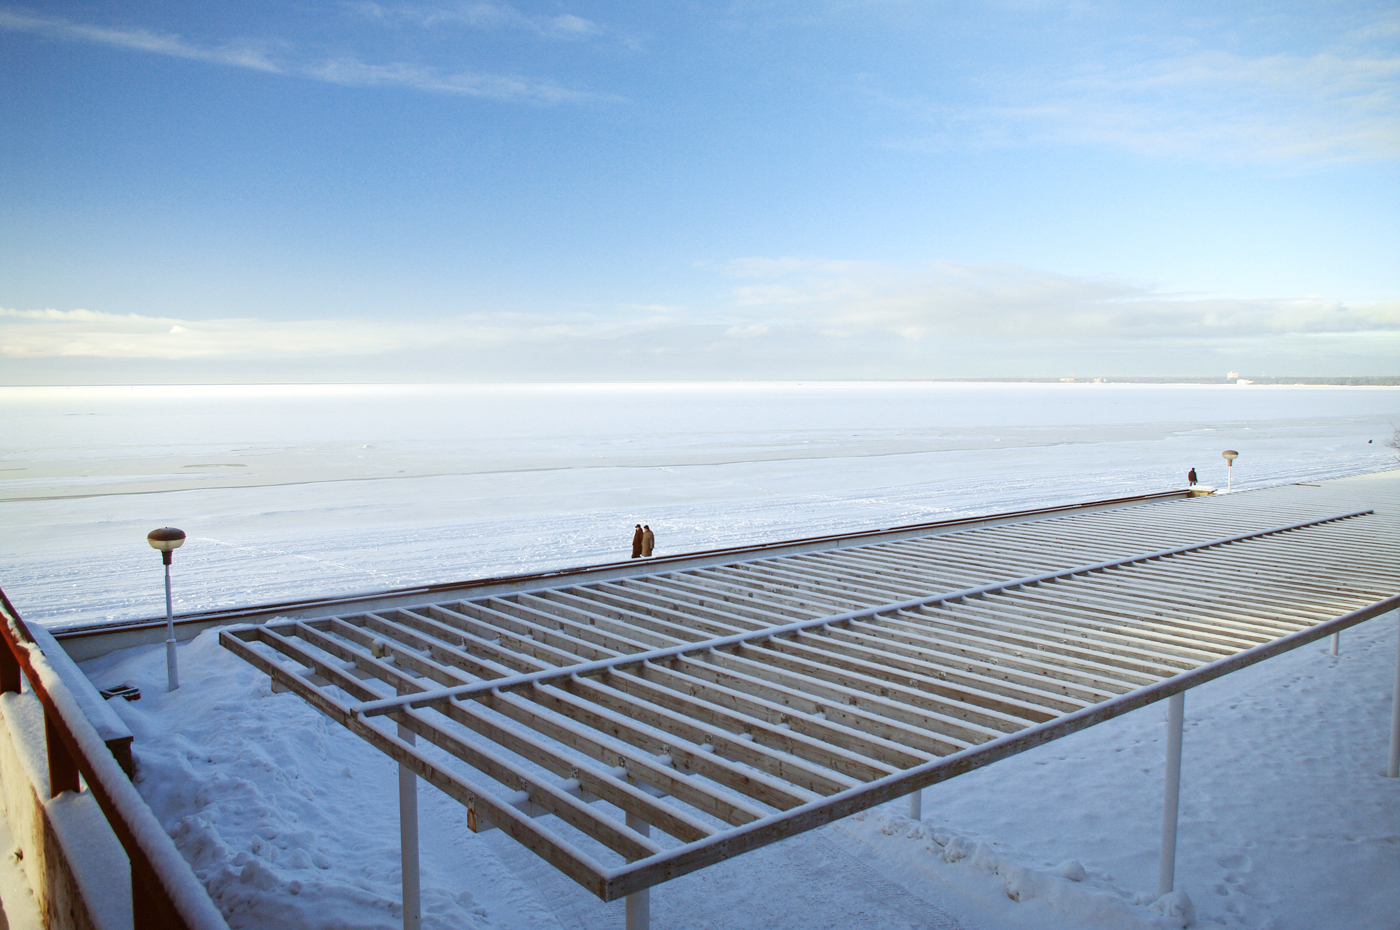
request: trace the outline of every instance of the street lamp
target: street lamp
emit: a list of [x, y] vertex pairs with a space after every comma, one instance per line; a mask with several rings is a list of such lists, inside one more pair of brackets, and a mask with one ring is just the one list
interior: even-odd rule
[[175, 647], [176, 643], [173, 625], [173, 615], [170, 573], [173, 551], [185, 543], [186, 535], [184, 531], [170, 526], [150, 531], [147, 538], [152, 548], [161, 551], [164, 565], [168, 638], [166, 642], [166, 651], [168, 678], [168, 691], [175, 691], [179, 686]]
[[1234, 450], [1225, 450], [1222, 454], [1223, 458], [1227, 461], [1227, 493], [1232, 489], [1232, 470], [1233, 462], [1240, 454]]

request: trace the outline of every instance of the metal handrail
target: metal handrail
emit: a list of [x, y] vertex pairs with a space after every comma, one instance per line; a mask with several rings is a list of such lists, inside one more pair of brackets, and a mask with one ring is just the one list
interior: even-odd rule
[[51, 798], [65, 791], [80, 791], [84, 781], [130, 860], [133, 930], [228, 930], [226, 922], [189, 866], [47, 660], [16, 609], [0, 589], [0, 634], [6, 647], [0, 650], [0, 692], [20, 693], [22, 674], [44, 711]]

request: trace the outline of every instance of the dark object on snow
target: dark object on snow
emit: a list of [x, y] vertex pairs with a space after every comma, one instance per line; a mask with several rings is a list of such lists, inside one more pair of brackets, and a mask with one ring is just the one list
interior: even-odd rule
[[1194, 486], [1197, 482], [1197, 475], [1193, 466], [1188, 473], [1188, 486]]
[[653, 532], [648, 525], [643, 525], [642, 552], [642, 557], [651, 557], [653, 553], [655, 542], [655, 538]]
[[632, 540], [632, 547], [631, 558], [639, 558], [642, 554], [644, 536], [642, 526], [637, 523]]
[[129, 701], [139, 700], [141, 696], [139, 690], [136, 686], [128, 685], [121, 685], [99, 690], [99, 693], [105, 701], [114, 697], [121, 697]]

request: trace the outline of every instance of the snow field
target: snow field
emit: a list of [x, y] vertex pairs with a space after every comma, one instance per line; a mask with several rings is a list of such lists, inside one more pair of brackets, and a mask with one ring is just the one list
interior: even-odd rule
[[[1242, 928], [1395, 928], [1400, 902], [1400, 783], [1385, 776], [1398, 620], [1393, 612], [1342, 633], [1341, 655], [1328, 656], [1326, 642], [1312, 644], [1193, 689], [1186, 696], [1176, 881], [1194, 905], [1196, 926]], [[898, 804], [839, 825], [876, 851], [944, 887], [1000, 885], [1007, 895], [1070, 918], [1069, 926], [1183, 926], [1151, 911], [1157, 882], [1165, 741], [1165, 703], [1159, 703], [925, 790], [922, 824], [908, 822]], [[1082, 863], [1086, 878], [1072, 883], [1062, 875], [1066, 859]]]

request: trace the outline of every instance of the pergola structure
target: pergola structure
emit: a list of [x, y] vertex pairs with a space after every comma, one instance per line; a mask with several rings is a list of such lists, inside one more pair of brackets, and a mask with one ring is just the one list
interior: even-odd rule
[[[1182, 694], [1193, 686], [1400, 607], [1400, 480], [1392, 477], [1157, 503], [921, 536], [715, 565], [663, 568], [653, 574], [333, 617], [229, 628], [221, 643], [400, 762], [405, 822], [405, 923], [416, 906], [415, 778], [421, 777], [465, 804], [474, 829], [501, 828], [604, 900], [628, 896], [628, 926], [645, 925], [648, 887], [904, 795], [918, 812], [919, 789], [1161, 699], [1172, 698], [1161, 890], [1172, 889]], [[1400, 750], [1399, 702], [1390, 771]]]

